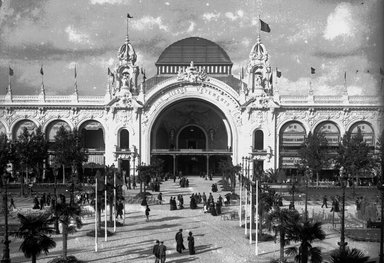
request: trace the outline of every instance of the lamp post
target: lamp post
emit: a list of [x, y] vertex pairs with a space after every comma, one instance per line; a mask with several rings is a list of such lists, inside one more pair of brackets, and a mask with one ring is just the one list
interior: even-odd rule
[[384, 263], [383, 243], [384, 241], [384, 181], [382, 181], [378, 183], [378, 187], [380, 191], [381, 197], [381, 217], [380, 215], [381, 220], [380, 239], [380, 248], [379, 263]]
[[60, 166], [59, 164], [55, 162], [52, 167], [53, 167], [54, 183], [54, 199], [53, 204], [55, 220], [54, 225], [56, 234], [60, 234], [59, 227], [59, 225], [57, 215], [57, 198], [58, 200], [57, 193], [57, 179], [59, 171]]
[[2, 258], [1, 263], [9, 263], [11, 262], [10, 257], [10, 252], [9, 245], [11, 241], [9, 241], [8, 226], [8, 212], [9, 214], [8, 207], [8, 173], [4, 171], [3, 177], [4, 193], [3, 198], [4, 216], [5, 220], [4, 239], [3, 243], [4, 243], [3, 253], [3, 257]]
[[308, 166], [306, 167], [305, 176], [305, 190], [306, 188], [305, 195], [305, 221], [308, 221], [308, 211], [307, 207], [308, 201], [308, 183], [310, 175], [310, 170]]
[[346, 242], [345, 241], [345, 186], [346, 188], [345, 181], [346, 179], [344, 171], [344, 167], [340, 167], [340, 172], [339, 170], [340, 176], [340, 181], [342, 189], [342, 208], [341, 227], [341, 233], [340, 242], [338, 242], [340, 249], [343, 253], [348, 243]]

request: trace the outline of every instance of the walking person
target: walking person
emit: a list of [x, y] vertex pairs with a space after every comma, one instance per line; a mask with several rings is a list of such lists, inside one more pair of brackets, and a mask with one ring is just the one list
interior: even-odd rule
[[175, 236], [176, 244], [177, 242], [176, 248], [177, 252], [182, 253], [182, 250], [186, 249], [185, 248], [183, 244], [183, 242], [182, 229], [179, 229], [179, 231]]
[[10, 200], [9, 210], [12, 208], [16, 209], [16, 208], [13, 197], [11, 197]]
[[155, 244], [153, 248], [153, 254], [155, 257], [155, 263], [159, 263], [160, 259], [159, 250], [159, 243], [160, 243], [158, 239], [157, 241], [156, 239]]
[[163, 263], [167, 262], [166, 261], [166, 248], [167, 250], [166, 246], [165, 246], [163, 241], [161, 241], [158, 249], [159, 253], [160, 262]]
[[146, 207], [145, 214], [147, 223], [149, 220], [149, 215], [150, 209], [148, 205]]
[[327, 200], [328, 202], [327, 197], [328, 196], [324, 195], [323, 200], [323, 202], [321, 207], [322, 209], [325, 205], [325, 208], [329, 208], [327, 206]]
[[190, 255], [194, 255], [195, 253], [194, 238], [192, 235], [192, 233], [190, 230], [189, 235], [187, 239], [188, 241], [188, 245], [189, 253]]

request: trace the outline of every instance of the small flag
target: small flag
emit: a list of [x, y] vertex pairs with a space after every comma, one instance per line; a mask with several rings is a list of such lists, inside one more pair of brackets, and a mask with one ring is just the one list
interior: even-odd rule
[[76, 80], [77, 77], [77, 73], [76, 64], [74, 70], [74, 76]]
[[40, 73], [42, 75], [44, 75], [43, 66], [41, 66]]
[[315, 68], [311, 67], [311, 74], [315, 74], [315, 70], [316, 72]]
[[133, 18], [128, 12], [127, 14], [127, 18]]
[[14, 72], [12, 68], [10, 66], [9, 69], [9, 76], [13, 76], [14, 74]]
[[279, 79], [282, 75], [282, 72], [276, 69], [276, 75]]
[[268, 24], [263, 21], [260, 19], [259, 19], [260, 21], [261, 31], [268, 32], [268, 33], [272, 31], [271, 30]]
[[380, 66], [380, 74], [384, 76], [384, 71]]

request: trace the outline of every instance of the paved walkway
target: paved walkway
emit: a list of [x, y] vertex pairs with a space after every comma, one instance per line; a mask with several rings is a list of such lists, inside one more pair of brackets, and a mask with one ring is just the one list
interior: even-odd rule
[[[279, 258], [279, 244], [272, 241], [258, 244], [259, 257], [255, 257], [255, 243], [249, 244], [249, 239], [244, 233], [244, 229], [240, 227], [238, 220], [222, 220], [221, 216], [214, 216], [203, 213], [202, 208], [194, 210], [189, 209], [189, 196], [193, 193], [209, 193], [211, 185], [220, 179], [215, 177], [211, 182], [198, 177], [189, 177], [190, 184], [188, 188], [180, 188], [177, 182], [169, 181], [163, 183], [160, 188], [166, 203], [162, 205], [150, 205], [150, 221], [146, 222], [144, 214], [144, 207], [137, 204], [127, 204], [125, 222], [124, 227], [118, 227], [115, 235], [110, 237], [105, 241], [103, 237], [98, 239], [98, 252], [94, 252], [95, 248], [94, 238], [89, 237], [85, 234], [94, 228], [93, 217], [84, 218], [84, 226], [76, 233], [69, 236], [68, 249], [68, 255], [73, 255], [85, 262], [98, 262], [102, 263], [113, 262], [154, 262], [152, 251], [154, 240], [158, 239], [164, 242], [168, 249], [167, 254], [167, 262], [179, 263], [186, 262], [219, 263], [268, 262], [273, 258]], [[184, 244], [188, 248], [186, 238], [189, 231], [193, 231], [195, 238], [196, 255], [189, 255], [186, 249], [182, 254], [176, 253], [175, 235], [179, 228], [183, 228]], [[327, 259], [330, 250], [336, 248], [340, 237], [339, 233], [335, 231], [328, 225], [324, 225], [324, 229], [327, 233], [327, 238], [322, 242], [314, 244], [323, 248], [324, 259]], [[363, 242], [356, 242], [346, 239], [350, 246], [358, 248], [373, 259], [379, 254], [379, 243]], [[11, 237], [11, 262], [31, 262], [19, 250], [21, 241]], [[62, 247], [61, 236], [53, 236], [58, 246], [47, 255], [43, 254], [38, 258], [38, 262], [44, 263], [61, 254]], [[183, 193], [185, 205], [185, 209], [172, 211], [169, 210], [169, 197]], [[31, 208], [32, 200], [19, 199], [15, 198], [16, 204], [21, 209]], [[310, 212], [318, 213], [322, 211], [319, 205], [314, 205], [310, 203], [308, 207]], [[213, 194], [215, 201], [220, 193], [223, 197], [227, 192], [221, 191], [219, 185], [219, 192]], [[233, 205], [223, 209], [238, 211], [238, 206]], [[138, 189], [130, 190], [130, 194], [138, 193]], [[297, 204], [299, 211], [303, 208], [301, 204]], [[108, 229], [113, 232], [113, 227]], [[352, 205], [348, 209], [352, 209]]]

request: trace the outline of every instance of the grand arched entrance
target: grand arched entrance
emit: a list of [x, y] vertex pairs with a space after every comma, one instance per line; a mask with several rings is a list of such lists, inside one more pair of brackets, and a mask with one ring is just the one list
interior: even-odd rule
[[221, 160], [232, 156], [232, 143], [231, 132], [226, 124], [227, 120], [221, 110], [216, 106], [208, 102], [201, 99], [183, 99], [171, 104], [161, 112], [155, 122], [151, 131], [151, 160], [158, 158], [164, 161], [164, 167], [165, 171], [171, 174], [194, 175], [202, 175], [208, 172], [214, 174], [218, 172], [218, 165]]

